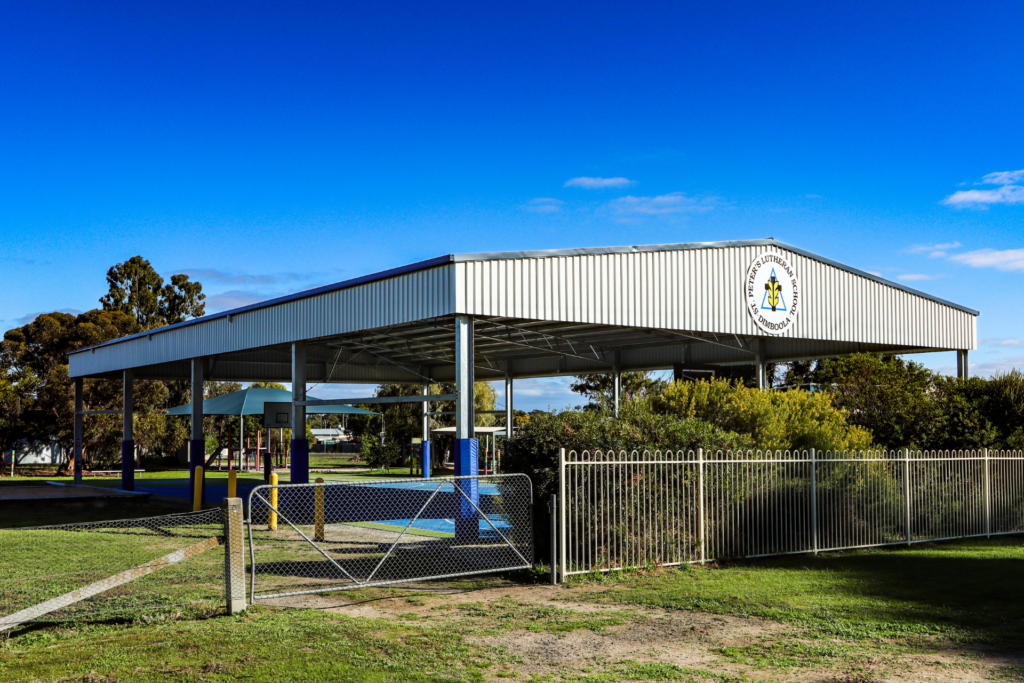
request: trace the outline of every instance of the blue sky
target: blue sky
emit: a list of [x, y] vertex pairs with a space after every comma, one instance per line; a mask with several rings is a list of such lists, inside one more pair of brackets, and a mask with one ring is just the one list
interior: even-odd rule
[[[36, 3], [0, 6], [0, 273], [0, 328], [14, 327], [42, 311], [91, 309], [104, 292], [107, 267], [139, 253], [162, 273], [189, 272], [204, 283], [213, 311], [446, 253], [774, 237], [980, 310], [980, 348], [971, 356], [975, 373], [1024, 367], [1024, 172], [1024, 168], [1022, 3], [905, 3], [707, 4], [489, 3]], [[523, 382], [520, 408], [572, 402], [562, 380]], [[952, 353], [919, 357], [933, 368], [952, 370]]]

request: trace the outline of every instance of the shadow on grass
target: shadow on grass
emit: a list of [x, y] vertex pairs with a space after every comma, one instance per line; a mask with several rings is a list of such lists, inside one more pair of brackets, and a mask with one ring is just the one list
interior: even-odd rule
[[1024, 575], [1024, 539], [1018, 537], [913, 546], [908, 549], [881, 549], [717, 564], [711, 567], [656, 572], [648, 575], [626, 574], [584, 580], [611, 589], [580, 598], [743, 616], [754, 616], [808, 627], [826, 636], [858, 638], [942, 635], [963, 643], [983, 643], [1016, 650], [1024, 650], [1024, 596], [1019, 588]]

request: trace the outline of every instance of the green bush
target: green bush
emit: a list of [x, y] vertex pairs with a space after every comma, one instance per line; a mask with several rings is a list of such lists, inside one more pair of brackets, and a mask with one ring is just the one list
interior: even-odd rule
[[698, 419], [732, 432], [749, 435], [755, 448], [767, 450], [801, 450], [813, 448], [823, 451], [863, 450], [871, 447], [871, 433], [864, 428], [848, 424], [846, 412], [833, 406], [831, 395], [825, 393], [761, 391], [720, 379], [707, 382], [676, 382], [669, 386], [662, 396], [653, 398], [652, 405], [656, 412], [685, 419]]
[[503, 471], [528, 474], [533, 482], [535, 499], [544, 500], [556, 490], [558, 453], [560, 448], [577, 451], [612, 450], [616, 451], [695, 450], [702, 447], [705, 451], [749, 449], [753, 444], [749, 437], [727, 432], [700, 419], [680, 419], [674, 416], [653, 413], [646, 400], [623, 403], [618, 419], [608, 412], [592, 411], [567, 411], [533, 415], [508, 442], [502, 461]]
[[397, 465], [401, 457], [401, 450], [397, 441], [393, 438], [382, 443], [379, 434], [363, 434], [360, 453], [361, 457], [371, 469], [384, 469], [390, 471], [391, 467]]

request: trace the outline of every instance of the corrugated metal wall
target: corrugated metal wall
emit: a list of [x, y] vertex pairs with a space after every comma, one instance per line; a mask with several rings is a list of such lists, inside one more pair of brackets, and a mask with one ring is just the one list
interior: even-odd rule
[[[319, 338], [460, 313], [476, 315], [738, 335], [762, 335], [744, 308], [743, 281], [751, 260], [764, 250], [783, 254], [796, 268], [803, 291], [803, 307], [793, 327], [773, 344], [776, 358], [799, 353], [802, 340], [935, 349], [976, 349], [976, 319], [973, 314], [774, 245], [741, 245], [613, 253], [492, 258], [462, 260], [317, 294], [235, 314], [232, 320], [221, 317], [71, 355], [71, 376], [86, 376]], [[661, 362], [667, 351], [650, 351], [650, 363]], [[637, 364], [646, 365], [649, 359], [636, 357]]]
[[456, 264], [456, 310], [467, 314], [747, 335], [762, 335], [744, 307], [743, 284], [747, 268], [757, 254], [766, 251], [783, 254], [796, 269], [803, 289], [803, 309], [784, 337], [949, 349], [972, 349], [976, 347], [976, 319], [974, 315], [775, 246], [738, 246], [732, 247], [461, 262]]
[[453, 265], [445, 265], [236, 314], [231, 321], [224, 317], [115, 344], [71, 356], [72, 376], [92, 375], [110, 371], [225, 353], [382, 327], [449, 314], [453, 312]]

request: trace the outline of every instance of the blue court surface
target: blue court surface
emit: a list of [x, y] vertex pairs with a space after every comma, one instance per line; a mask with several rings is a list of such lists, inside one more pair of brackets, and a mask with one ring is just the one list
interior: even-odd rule
[[[339, 482], [327, 482], [331, 484], [346, 484], [357, 485], [361, 488], [374, 488], [416, 490], [444, 493], [451, 493], [455, 491], [454, 483], [427, 479], [404, 482], [386, 482], [376, 483], [372, 481], [362, 480]], [[190, 499], [193, 495], [187, 480], [174, 479], [176, 480], [137, 480], [135, 490], [139, 492]], [[227, 497], [227, 484], [213, 483], [208, 479], [205, 488], [205, 497], [207, 501], [218, 501]], [[494, 496], [499, 495], [498, 485], [491, 483], [480, 483], [478, 487], [479, 495]], [[237, 486], [237, 495], [247, 501], [252, 490], [259, 485], [240, 483]], [[468, 494], [469, 484], [463, 483], [462, 488]], [[219, 478], [213, 481], [224, 481]]]
[[[479, 537], [484, 538], [500, 538], [502, 534], [506, 536], [512, 531], [512, 525], [505, 515], [490, 515], [489, 520], [479, 519]], [[446, 534], [454, 537], [456, 528], [454, 519], [418, 518], [411, 525], [411, 530], [427, 531]], [[375, 520], [372, 525], [381, 526], [399, 532], [405, 529], [410, 523], [410, 519]]]

